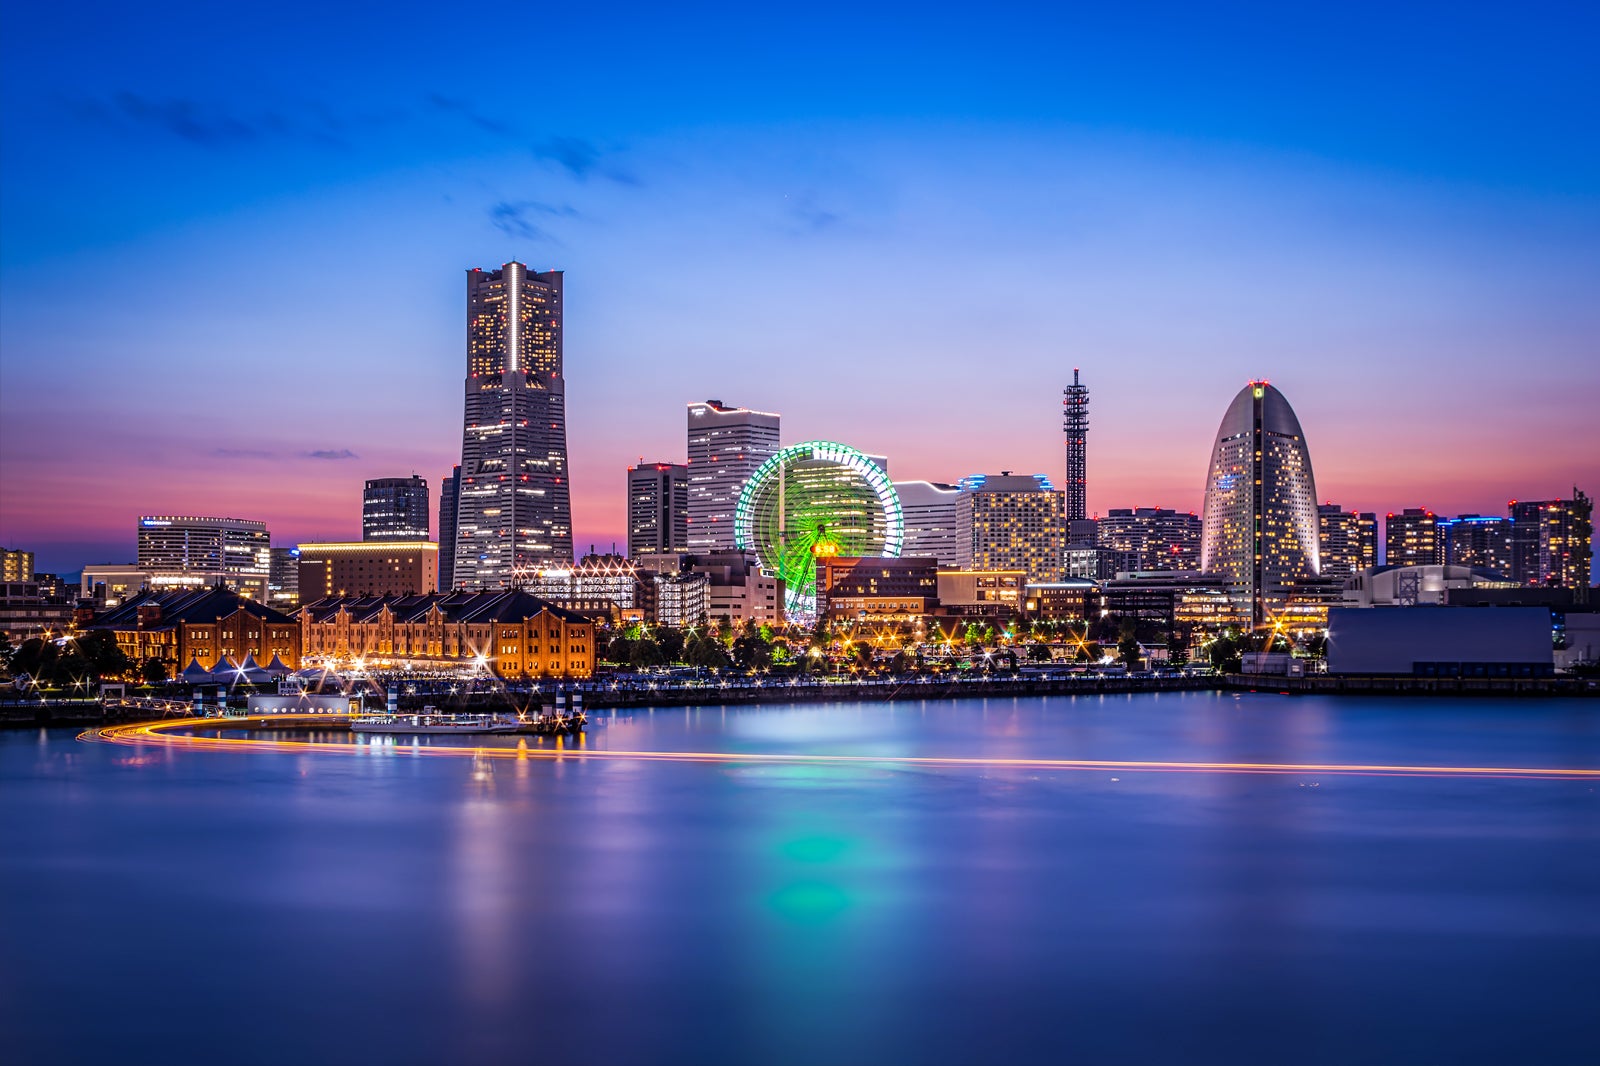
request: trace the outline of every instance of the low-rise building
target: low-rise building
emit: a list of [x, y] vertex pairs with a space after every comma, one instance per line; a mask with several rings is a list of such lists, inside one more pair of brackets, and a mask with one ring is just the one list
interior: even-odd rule
[[9, 633], [15, 642], [48, 632], [62, 632], [73, 618], [75, 602], [65, 597], [51, 594], [47, 585], [35, 580], [0, 582], [0, 632]]
[[250, 656], [263, 665], [275, 658], [290, 669], [298, 669], [301, 662], [301, 627], [293, 618], [221, 585], [202, 588], [139, 592], [84, 624], [85, 629], [111, 632], [120, 648], [131, 660], [158, 659], [179, 671], [194, 659], [209, 670], [224, 658], [237, 665]]
[[299, 545], [297, 592], [302, 602], [334, 596], [400, 596], [429, 594], [438, 590], [438, 544], [427, 540], [372, 539], [366, 541], [305, 543]]
[[588, 618], [517, 589], [410, 596], [329, 597], [301, 607], [300, 624], [306, 658], [332, 664], [361, 660], [370, 666], [415, 669], [448, 667], [485, 668], [502, 677], [585, 678], [592, 675], [595, 661], [594, 625]]
[[914, 624], [922, 619], [938, 601], [938, 560], [933, 557], [835, 557], [817, 558], [817, 615], [831, 622], [851, 621]]
[[940, 613], [965, 617], [1003, 619], [1013, 618], [1020, 613], [1029, 573], [1025, 570], [938, 570], [937, 575], [937, 593]]
[[1432, 606], [1448, 603], [1450, 591], [1477, 589], [1514, 589], [1518, 584], [1500, 573], [1486, 568], [1461, 565], [1427, 564], [1376, 567], [1350, 578], [1342, 592], [1342, 605], [1353, 607], [1396, 606]]
[[1338, 606], [1329, 611], [1327, 647], [1328, 673], [1434, 677], [1548, 677], [1554, 670], [1551, 613], [1540, 607], [1471, 608], [1467, 607], [1430, 607], [1413, 610], [1368, 610]]
[[1099, 585], [1095, 581], [1081, 578], [1045, 583], [1028, 583], [1024, 590], [1023, 613], [1028, 619], [1038, 621], [1086, 621], [1099, 610]]

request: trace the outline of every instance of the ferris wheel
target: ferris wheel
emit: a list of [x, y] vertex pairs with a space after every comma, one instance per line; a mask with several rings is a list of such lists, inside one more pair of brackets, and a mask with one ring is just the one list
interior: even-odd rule
[[811, 620], [816, 612], [816, 559], [823, 556], [900, 556], [904, 539], [904, 519], [898, 495], [883, 468], [863, 453], [846, 445], [825, 441], [812, 441], [784, 448], [763, 462], [745, 484], [734, 511], [735, 546], [756, 553], [762, 567], [784, 580], [786, 617]]

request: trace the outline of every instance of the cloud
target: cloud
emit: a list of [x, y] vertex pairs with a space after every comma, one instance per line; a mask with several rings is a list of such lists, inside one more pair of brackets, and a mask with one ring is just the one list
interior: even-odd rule
[[306, 457], [321, 460], [344, 460], [360, 458], [357, 454], [348, 449], [320, 449], [304, 453]]
[[805, 233], [818, 233], [835, 228], [843, 223], [845, 216], [841, 213], [823, 208], [816, 201], [815, 195], [810, 192], [795, 198], [785, 197], [787, 214], [793, 223], [796, 232]]
[[603, 162], [605, 153], [591, 141], [579, 137], [557, 136], [534, 146], [533, 153], [536, 158], [557, 165], [578, 181], [586, 181], [593, 175], [626, 185], [640, 185], [636, 176], [615, 166]]
[[500, 201], [489, 209], [490, 222], [502, 232], [511, 237], [525, 240], [559, 242], [553, 235], [533, 221], [537, 217], [577, 218], [580, 214], [569, 206], [558, 206], [535, 201]]
[[217, 448], [212, 451], [212, 455], [223, 458], [250, 459], [270, 459], [276, 457], [276, 453], [263, 450], [236, 448]]
[[153, 129], [199, 146], [220, 149], [271, 139], [298, 139], [340, 146], [346, 123], [320, 104], [298, 108], [298, 117], [292, 119], [277, 109], [251, 114], [228, 111], [213, 104], [186, 97], [156, 98], [124, 90], [105, 98], [69, 101], [70, 109], [82, 119], [103, 124]]
[[428, 96], [428, 102], [438, 110], [460, 116], [470, 123], [487, 132], [507, 137], [515, 136], [516, 132], [512, 126], [502, 121], [488, 117], [472, 108], [468, 102], [448, 97], [435, 93]]

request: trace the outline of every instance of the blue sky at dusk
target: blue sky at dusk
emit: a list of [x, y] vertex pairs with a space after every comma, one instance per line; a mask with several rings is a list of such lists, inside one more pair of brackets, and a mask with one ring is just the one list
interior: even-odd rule
[[1000, 468], [1061, 475], [1059, 395], [1077, 365], [1092, 389], [1089, 506], [1198, 506], [1216, 422], [1243, 381], [1262, 375], [1281, 387], [1305, 426], [1321, 497], [1362, 509], [1500, 512], [1507, 500], [1600, 490], [1600, 104], [1595, 9], [1579, 5], [1275, 8], [1142, 5], [1062, 7], [518, 8], [477, 15], [460, 6], [26, 6], [7, 3], [0, 50], [0, 544], [36, 550], [42, 570], [130, 559], [139, 512], [221, 513], [267, 520], [277, 543], [358, 536], [362, 480], [418, 472], [436, 486], [460, 453], [465, 269], [517, 260], [566, 272], [566, 363], [576, 545], [623, 540], [623, 469], [636, 459], [683, 459], [685, 403], [710, 397], [781, 412], [786, 443], [824, 436], [889, 456], [892, 476], [944, 480]]

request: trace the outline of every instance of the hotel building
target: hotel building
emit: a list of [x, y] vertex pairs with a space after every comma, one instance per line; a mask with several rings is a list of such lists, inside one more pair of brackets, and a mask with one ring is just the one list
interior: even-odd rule
[[1066, 534], [1062, 495], [1043, 475], [1017, 476], [1005, 471], [998, 475], [975, 475], [962, 480], [957, 516], [966, 557], [962, 561], [964, 568], [982, 571], [1024, 571], [1028, 582], [1055, 582], [1062, 577]]
[[734, 512], [742, 488], [760, 464], [779, 450], [779, 415], [727, 406], [717, 399], [687, 406], [688, 506], [687, 546], [694, 553], [735, 551]]
[[1220, 575], [1255, 627], [1285, 609], [1292, 597], [1320, 574], [1319, 523], [1313, 472], [1306, 440], [1295, 413], [1280, 391], [1264, 381], [1251, 381], [1235, 396], [1225, 413], [1214, 442], [1205, 485], [1200, 570]]

